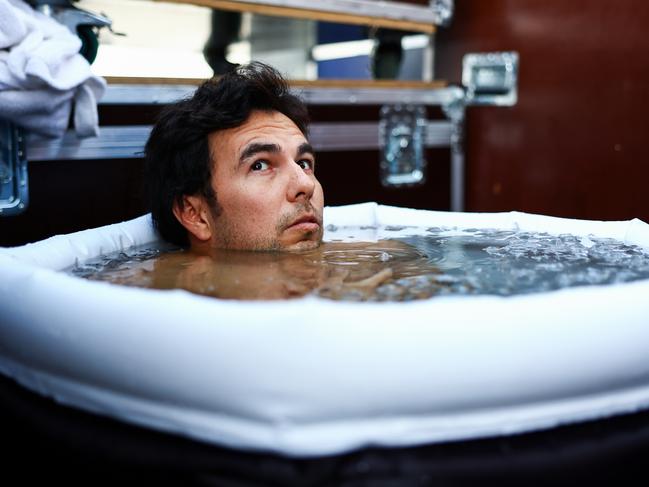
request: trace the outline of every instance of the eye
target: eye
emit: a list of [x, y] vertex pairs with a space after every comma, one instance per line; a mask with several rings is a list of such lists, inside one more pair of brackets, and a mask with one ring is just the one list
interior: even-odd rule
[[262, 171], [267, 169], [271, 166], [270, 165], [267, 161], [263, 160], [258, 160], [253, 163], [250, 167], [251, 171]]
[[302, 159], [295, 162], [304, 170], [313, 170], [314, 166], [314, 161], [307, 159]]

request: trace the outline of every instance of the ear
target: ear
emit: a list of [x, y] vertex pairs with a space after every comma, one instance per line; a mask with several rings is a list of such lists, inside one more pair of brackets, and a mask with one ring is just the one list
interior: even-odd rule
[[172, 210], [175, 216], [181, 224], [189, 232], [191, 241], [191, 235], [200, 241], [205, 242], [210, 240], [212, 236], [212, 222], [210, 210], [204, 198], [198, 196], [184, 195], [181, 201], [175, 201]]

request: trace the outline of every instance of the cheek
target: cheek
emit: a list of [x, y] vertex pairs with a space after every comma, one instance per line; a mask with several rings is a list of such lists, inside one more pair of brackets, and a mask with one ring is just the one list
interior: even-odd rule
[[[258, 191], [255, 190], [255, 188], [251, 188], [247, 185], [232, 181], [227, 187], [223, 189], [221, 193], [223, 197], [223, 206], [233, 214], [242, 211], [247, 211], [247, 208], [254, 207], [256, 203]], [[221, 196], [217, 194], [217, 199]]]
[[238, 227], [257, 228], [272, 224], [279, 211], [279, 206], [275, 198], [273, 198], [274, 192], [267, 186], [261, 185], [257, 187], [239, 185], [231, 188], [225, 196], [226, 200], [223, 205], [224, 213], [228, 212], [232, 218], [230, 218]]

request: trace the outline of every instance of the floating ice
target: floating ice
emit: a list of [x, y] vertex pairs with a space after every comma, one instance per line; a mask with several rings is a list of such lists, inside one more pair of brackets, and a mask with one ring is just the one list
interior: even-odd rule
[[470, 294], [485, 294], [508, 295], [547, 291], [578, 285], [595, 285], [617, 283], [649, 278], [649, 254], [647, 250], [612, 239], [574, 236], [569, 234], [555, 235], [516, 231], [468, 229], [463, 235], [449, 236], [449, 231], [442, 228], [429, 228], [427, 238], [416, 236], [407, 240], [429, 256], [445, 275], [454, 277], [465, 286], [455, 285], [451, 291], [462, 289]]

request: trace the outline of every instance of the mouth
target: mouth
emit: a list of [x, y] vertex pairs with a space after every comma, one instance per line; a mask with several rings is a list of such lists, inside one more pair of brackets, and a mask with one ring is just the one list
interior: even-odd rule
[[286, 229], [293, 230], [297, 230], [301, 231], [310, 232], [318, 230], [320, 226], [318, 219], [312, 214], [308, 214], [300, 217], [291, 223]]

